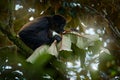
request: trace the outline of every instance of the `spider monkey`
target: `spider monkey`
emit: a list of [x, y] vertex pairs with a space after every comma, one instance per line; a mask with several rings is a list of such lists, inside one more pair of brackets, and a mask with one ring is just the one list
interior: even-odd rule
[[60, 34], [64, 32], [64, 27], [66, 23], [66, 21], [64, 17], [60, 15], [55, 15], [51, 16], [46, 16], [40, 17], [24, 25], [20, 30], [18, 34], [22, 41], [29, 47], [34, 50], [40, 46], [44, 44], [48, 44], [49, 45], [55, 40], [57, 40], [57, 42], [60, 42], [62, 38], [58, 35], [54, 35], [53, 37], [52, 33], [53, 31], [58, 32], [56, 33]]

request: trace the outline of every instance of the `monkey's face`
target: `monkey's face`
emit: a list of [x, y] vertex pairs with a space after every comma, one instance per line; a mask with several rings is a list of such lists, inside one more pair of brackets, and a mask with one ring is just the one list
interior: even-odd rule
[[65, 24], [60, 24], [56, 25], [55, 31], [58, 33], [63, 33], [64, 32], [64, 28]]

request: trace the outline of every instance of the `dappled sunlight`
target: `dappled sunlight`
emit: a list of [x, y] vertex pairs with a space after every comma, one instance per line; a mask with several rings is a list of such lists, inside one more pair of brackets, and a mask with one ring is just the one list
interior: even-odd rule
[[[93, 13], [93, 14], [86, 11], [86, 14], [83, 13], [82, 16], [79, 17], [80, 21], [80, 25], [84, 28], [83, 36], [84, 34], [91, 35], [99, 35], [99, 41], [102, 43], [97, 43], [97, 42], [90, 45], [92, 46], [85, 47], [86, 52], [81, 54], [86, 54], [85, 55], [85, 61], [80, 57], [79, 60], [75, 59], [70, 62], [66, 62], [66, 65], [69, 70], [68, 71], [68, 77], [72, 80], [76, 80], [81, 79], [79, 80], [86, 79], [86, 75], [85, 77], [86, 74], [88, 78], [91, 79], [93, 78], [93, 74], [91, 77], [91, 73], [92, 71], [94, 75], [97, 71], [97, 74], [96, 75], [100, 74], [100, 69], [99, 65], [103, 65], [104, 67], [104, 64], [101, 64], [100, 59], [98, 59], [102, 56], [100, 55], [109, 54], [110, 56], [110, 53], [108, 49], [107, 49], [109, 46], [109, 42], [110, 44], [111, 40], [109, 36], [111, 35], [107, 33], [109, 32], [106, 32], [106, 27], [109, 26], [109, 25], [106, 19], [102, 16], [97, 14], [97, 13]], [[80, 31], [80, 26], [75, 28], [77, 29], [76, 30]], [[76, 61], [79, 64], [75, 64]], [[85, 71], [83, 74], [82, 72], [85, 70]], [[78, 45], [82, 45], [84, 44], [80, 44]], [[103, 76], [101, 75], [97, 77]], [[86, 9], [89, 10], [89, 8]], [[80, 50], [79, 53], [81, 52]], [[79, 76], [77, 75], [80, 74]], [[92, 10], [90, 11], [92, 12]], [[83, 55], [79, 55], [81, 56]], [[93, 11], [94, 12], [94, 9]]]
[[21, 75], [24, 75], [22, 74], [24, 73], [19, 70], [14, 70], [16, 71], [12, 71], [18, 73]]
[[29, 21], [35, 20], [34, 19], [34, 17], [32, 15], [29, 19]]
[[19, 66], [22, 66], [22, 64], [20, 63], [16, 64]]
[[92, 63], [91, 66], [93, 70], [98, 70], [98, 64], [100, 63]]
[[39, 14], [41, 15], [45, 12], [43, 11]]
[[34, 14], [35, 10], [36, 9], [31, 8], [30, 9], [29, 7], [28, 12], [33, 12]]
[[4, 70], [12, 69], [12, 66], [4, 66], [2, 67], [3, 69]]
[[96, 34], [93, 28], [92, 28], [85, 30], [86, 35], [87, 34], [94, 35]]
[[23, 6], [19, 4], [16, 4], [15, 6], [15, 10], [23, 9]]

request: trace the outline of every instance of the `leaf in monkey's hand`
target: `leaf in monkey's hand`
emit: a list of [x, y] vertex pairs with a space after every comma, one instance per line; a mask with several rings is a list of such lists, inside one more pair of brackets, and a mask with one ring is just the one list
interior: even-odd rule
[[58, 55], [57, 47], [56, 46], [56, 41], [57, 43], [56, 39], [51, 45], [48, 50], [48, 53], [57, 57]]
[[59, 51], [65, 50], [68, 51], [72, 51], [71, 46], [71, 41], [70, 36], [63, 35], [62, 38], [61, 46], [60, 47]]

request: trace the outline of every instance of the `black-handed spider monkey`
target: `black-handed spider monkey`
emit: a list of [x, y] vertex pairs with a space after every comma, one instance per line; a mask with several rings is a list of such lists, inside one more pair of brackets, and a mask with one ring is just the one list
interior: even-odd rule
[[18, 34], [22, 41], [29, 47], [34, 50], [40, 46], [44, 44], [48, 44], [49, 45], [55, 40], [57, 40], [57, 42], [61, 41], [62, 38], [58, 35], [54, 35], [53, 37], [52, 33], [53, 31], [58, 32], [56, 33], [60, 34], [64, 31], [64, 27], [66, 23], [66, 21], [64, 17], [60, 15], [55, 15], [51, 16], [46, 16], [38, 18], [24, 25], [21, 29]]

